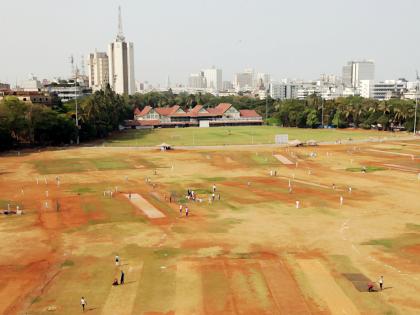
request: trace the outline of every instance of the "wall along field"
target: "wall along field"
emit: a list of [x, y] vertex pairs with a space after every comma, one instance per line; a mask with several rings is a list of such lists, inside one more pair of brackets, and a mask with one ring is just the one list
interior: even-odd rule
[[[396, 139], [389, 142], [295, 148], [265, 148], [183, 149], [165, 152], [132, 148], [81, 148], [22, 153], [18, 156], [0, 156], [0, 209], [23, 207], [24, 215], [0, 215], [0, 314], [76, 314], [82, 311], [79, 302], [82, 295], [87, 299], [90, 314], [420, 314], [420, 216], [418, 203], [420, 162], [420, 141], [401, 141]], [[152, 218], [128, 198], [127, 194], [139, 194], [164, 217]], [[367, 283], [376, 281], [384, 275], [384, 291], [367, 293]], [[125, 284], [112, 287], [113, 278], [119, 278], [120, 269], [126, 273]], [[187, 189], [195, 190], [197, 197], [195, 202], [185, 198]], [[189, 217], [179, 213], [179, 203], [189, 207]], [[281, 155], [294, 163], [285, 165], [273, 155]], [[121, 256], [121, 266], [115, 266], [114, 255]], [[215, 201], [211, 197], [213, 183], [216, 187]], [[270, 176], [270, 171], [276, 171], [276, 176]]]

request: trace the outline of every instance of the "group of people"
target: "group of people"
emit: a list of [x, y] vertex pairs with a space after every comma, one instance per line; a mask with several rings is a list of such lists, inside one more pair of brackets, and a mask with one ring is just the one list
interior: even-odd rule
[[[383, 276], [380, 276], [379, 280], [377, 281], [380, 287], [381, 292], [383, 289], [384, 280]], [[368, 285], [368, 292], [373, 292], [375, 291], [374, 286], [375, 285], [371, 282], [369, 282]]]
[[[179, 207], [180, 216], [184, 215], [183, 214], [183, 206], [181, 203]], [[189, 215], [189, 210], [188, 206], [185, 206], [185, 216], [188, 217]]]
[[[125, 274], [123, 270], [120, 270], [120, 281], [119, 283], [117, 278], [114, 278], [112, 285], [113, 286], [123, 285], [125, 281]], [[80, 302], [81, 307], [83, 312], [85, 311], [88, 304], [86, 298], [82, 296]], [[115, 257], [115, 266], [119, 267], [121, 263], [121, 260], [119, 256], [117, 254]]]

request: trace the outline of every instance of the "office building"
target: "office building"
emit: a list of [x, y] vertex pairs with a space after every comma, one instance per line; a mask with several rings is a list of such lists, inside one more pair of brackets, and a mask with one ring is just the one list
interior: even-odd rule
[[271, 82], [269, 85], [270, 98], [278, 100], [292, 99], [296, 99], [297, 98], [298, 86], [294, 84], [290, 83], [276, 82]]
[[342, 78], [344, 86], [352, 88], [358, 88], [361, 80], [374, 80], [375, 76], [375, 66], [373, 61], [350, 61], [343, 67], [342, 74]]
[[58, 80], [49, 84], [44, 86], [43, 90], [47, 92], [52, 95], [56, 95], [64, 103], [74, 99], [77, 97], [78, 99], [92, 94], [92, 89], [88, 87], [84, 79], [79, 77], [76, 82], [74, 79], [66, 80]]
[[37, 78], [37, 77], [31, 74], [27, 80], [23, 82], [21, 88], [22, 86], [23, 91], [28, 92], [38, 92], [43, 87], [41, 83]]
[[256, 85], [255, 74], [253, 69], [245, 69], [244, 72], [236, 73], [234, 75], [234, 80], [233, 85], [234, 83], [234, 87], [238, 92], [241, 91], [253, 91]]
[[207, 87], [206, 80], [205, 76], [203, 71], [200, 72], [195, 74], [191, 74], [189, 78], [189, 87], [193, 89], [204, 89]]
[[109, 83], [109, 62], [107, 54], [104, 52], [96, 52], [90, 54], [88, 60], [88, 69], [89, 87], [91, 87], [93, 91], [104, 89]]
[[134, 45], [130, 42], [126, 42], [125, 38], [123, 34], [122, 25], [121, 10], [119, 7], [119, 27], [118, 34], [115, 41], [108, 45], [109, 71], [109, 83], [114, 91], [119, 94], [131, 94], [135, 93], [134, 60]]
[[206, 88], [210, 89], [214, 91], [221, 91], [222, 89], [222, 71], [221, 69], [217, 69], [214, 67], [210, 68], [212, 69], [206, 69], [202, 70], [204, 77], [206, 81]]
[[270, 81], [270, 74], [266, 73], [258, 73], [256, 77], [257, 82], [256, 83], [256, 87], [260, 89], [262, 88], [260, 87], [264, 87], [264, 89], [268, 89]]

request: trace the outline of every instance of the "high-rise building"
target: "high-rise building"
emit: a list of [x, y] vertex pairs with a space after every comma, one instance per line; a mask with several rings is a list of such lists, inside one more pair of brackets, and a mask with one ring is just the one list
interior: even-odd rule
[[255, 74], [253, 69], [245, 69], [244, 72], [234, 74], [234, 85], [236, 90], [239, 91], [254, 90], [254, 89], [256, 85]]
[[269, 85], [270, 98], [280, 100], [291, 99], [295, 99], [299, 96], [297, 94], [298, 90], [298, 86], [294, 84], [281, 82], [271, 82]]
[[191, 74], [189, 78], [189, 87], [193, 89], [202, 89], [206, 88], [206, 80], [204, 76], [204, 72], [202, 71], [200, 72], [195, 74]]
[[343, 68], [342, 73], [342, 77], [343, 83], [345, 87], [358, 88], [361, 80], [374, 80], [375, 74], [375, 66], [373, 61], [349, 61]]
[[257, 88], [261, 88], [262, 86], [266, 89], [270, 88], [269, 87], [270, 79], [270, 74], [266, 73], [258, 73], [257, 76]]
[[205, 78], [206, 80], [206, 88], [218, 91], [222, 91], [222, 71], [221, 69], [217, 69], [214, 67], [210, 68], [212, 69], [206, 69], [202, 70]]
[[88, 69], [89, 87], [91, 87], [93, 91], [104, 89], [109, 82], [109, 62], [107, 54], [104, 52], [96, 52], [89, 55], [88, 64]]
[[119, 14], [118, 33], [115, 41], [110, 44], [108, 48], [109, 68], [109, 83], [114, 91], [119, 94], [131, 94], [135, 93], [134, 61], [134, 45], [130, 42], [126, 42], [123, 32], [122, 25], [121, 10], [119, 6]]

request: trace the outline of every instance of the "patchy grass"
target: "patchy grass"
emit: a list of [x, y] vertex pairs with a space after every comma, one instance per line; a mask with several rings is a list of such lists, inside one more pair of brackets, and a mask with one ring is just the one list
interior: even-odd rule
[[[377, 171], [382, 171], [387, 169], [383, 167], [371, 166], [367, 166], [366, 168], [366, 172], [369, 173]], [[347, 168], [346, 171], [353, 172], [362, 172], [363, 168], [361, 167], [354, 167], [352, 168]]]
[[[134, 167], [132, 163], [128, 161], [122, 159], [118, 158], [107, 158], [91, 159], [79, 158], [58, 159], [45, 161], [43, 160], [39, 160], [31, 162], [39, 173], [43, 175], [53, 174], [80, 173], [89, 171], [118, 170], [125, 169], [129, 169]], [[144, 161], [138, 162], [143, 164]], [[149, 163], [145, 163], [148, 164], [149, 167]]]
[[61, 267], [71, 267], [75, 265], [74, 261], [70, 260], [68, 260], [68, 259], [64, 261], [61, 265]]
[[202, 179], [208, 182], [218, 182], [225, 181], [228, 179], [224, 177], [211, 177], [207, 178], [204, 178]]
[[89, 187], [76, 187], [71, 190], [72, 193], [80, 194], [80, 195], [93, 193], [96, 191]]
[[406, 228], [411, 230], [418, 231], [420, 232], [420, 224], [408, 223], [406, 224]]
[[290, 128], [284, 128], [272, 126], [240, 126], [236, 127], [200, 128], [165, 128], [153, 130], [127, 130], [119, 133], [115, 133], [112, 137], [105, 141], [105, 145], [110, 146], [155, 146], [163, 142], [167, 142], [172, 145], [177, 146], [219, 145], [246, 144], [273, 144], [277, 134], [288, 134], [290, 140], [297, 139], [304, 141], [312, 139], [319, 141], [332, 141], [350, 139], [366, 139], [374, 137], [393, 137], [404, 136], [406, 133], [396, 134], [367, 130], [339, 129], [312, 129]]
[[364, 242], [360, 245], [366, 245], [381, 246], [388, 250], [393, 251], [399, 251], [404, 248], [420, 244], [420, 234], [418, 233], [406, 233], [398, 237], [390, 239], [375, 239], [365, 242]]

